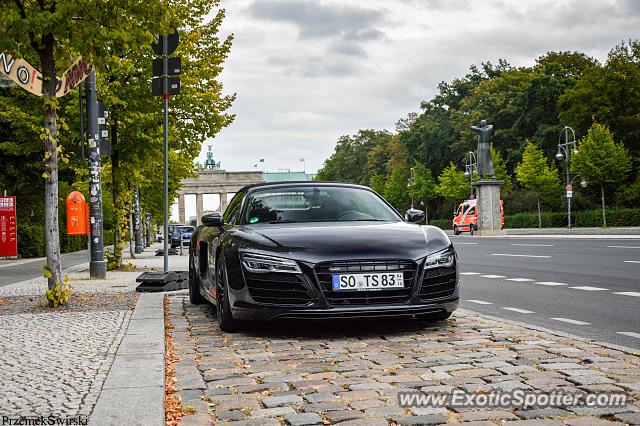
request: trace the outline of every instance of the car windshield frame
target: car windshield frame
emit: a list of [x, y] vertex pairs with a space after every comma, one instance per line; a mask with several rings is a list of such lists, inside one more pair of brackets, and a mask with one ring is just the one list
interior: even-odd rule
[[[356, 186], [342, 185], [317, 185], [300, 183], [296, 185], [256, 187], [245, 195], [239, 221], [239, 225], [255, 225], [297, 223], [312, 223], [335, 222], [339, 223], [350, 222], [404, 222], [403, 217], [382, 197], [369, 188]], [[339, 190], [350, 191], [357, 191], [361, 193], [365, 193], [373, 200], [378, 203], [378, 208], [386, 214], [377, 217], [369, 215], [361, 211], [357, 212], [360, 216], [356, 215], [350, 219], [338, 219], [337, 217], [327, 218], [302, 218], [305, 220], [295, 219], [297, 220], [279, 218], [275, 220], [259, 220], [253, 223], [249, 217], [250, 210], [255, 196], [261, 193], [271, 193], [276, 194], [285, 192], [300, 193], [305, 193], [314, 191], [327, 192]], [[287, 211], [296, 211], [309, 210], [312, 208], [323, 208], [323, 205], [297, 209], [292, 208]]]

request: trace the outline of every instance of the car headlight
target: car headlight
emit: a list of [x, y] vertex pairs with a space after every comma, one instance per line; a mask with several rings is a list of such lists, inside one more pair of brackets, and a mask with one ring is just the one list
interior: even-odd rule
[[281, 272], [288, 273], [302, 273], [296, 262], [288, 259], [256, 254], [243, 253], [241, 255], [242, 265], [248, 272], [257, 273]]
[[455, 253], [449, 249], [438, 252], [428, 256], [425, 260], [425, 264], [424, 268], [427, 269], [442, 267], [450, 267], [454, 264], [455, 258]]

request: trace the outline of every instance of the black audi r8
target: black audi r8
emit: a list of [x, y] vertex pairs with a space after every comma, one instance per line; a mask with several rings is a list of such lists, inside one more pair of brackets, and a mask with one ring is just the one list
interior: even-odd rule
[[404, 218], [379, 195], [367, 187], [348, 184], [301, 182], [251, 184], [237, 192], [222, 215], [216, 212], [203, 214], [201, 226], [193, 233], [189, 251], [189, 292], [191, 304], [210, 302], [216, 305], [220, 329], [233, 332], [246, 320], [353, 318], [393, 316], [414, 316], [436, 321], [447, 319], [457, 307], [459, 299], [459, 274], [456, 255], [452, 243], [443, 231], [436, 227], [416, 224], [424, 219], [424, 212], [417, 210], [408, 210]]

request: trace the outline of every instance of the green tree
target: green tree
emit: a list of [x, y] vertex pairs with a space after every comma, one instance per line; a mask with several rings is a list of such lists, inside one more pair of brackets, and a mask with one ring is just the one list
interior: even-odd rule
[[0, 51], [6, 51], [18, 57], [23, 56], [40, 68], [43, 78], [43, 125], [40, 137], [44, 143], [45, 217], [48, 287], [52, 290], [57, 283], [63, 283], [61, 269], [58, 204], [59, 200], [58, 187], [59, 161], [68, 161], [59, 144], [59, 130], [68, 127], [58, 116], [59, 103], [56, 97], [57, 75], [68, 67], [68, 58], [81, 54], [97, 65], [109, 54], [104, 48], [115, 41], [132, 46], [137, 46], [150, 43], [153, 35], [150, 30], [168, 30], [169, 24], [166, 14], [166, 2], [157, 1], [143, 2], [110, 3], [107, 7], [100, 3], [79, 2], [74, 0], [41, 0], [36, 2], [24, 0], [16, 0], [12, 2], [2, 2], [3, 21], [1, 25], [3, 34], [0, 40]]
[[571, 165], [572, 171], [591, 184], [600, 186], [602, 208], [603, 226], [607, 227], [605, 207], [605, 186], [623, 181], [628, 177], [632, 166], [628, 151], [622, 143], [616, 143], [610, 130], [604, 124], [593, 123], [586, 136], [581, 139], [578, 144], [578, 152], [571, 157]]
[[500, 187], [502, 194], [504, 194], [510, 191], [512, 184], [511, 180], [511, 176], [508, 172], [506, 163], [499, 151], [494, 149], [493, 145], [490, 145], [490, 151], [494, 167], [494, 173], [497, 179], [503, 181]]
[[435, 188], [436, 193], [448, 200], [452, 200], [452, 208], [455, 209], [456, 203], [466, 198], [469, 193], [469, 183], [463, 172], [458, 169], [452, 161], [449, 166], [450, 167], [445, 168], [442, 173], [438, 176], [438, 183]]
[[368, 184], [372, 175], [383, 171], [378, 168], [372, 170], [373, 174], [369, 176], [368, 159], [368, 153], [374, 146], [387, 144], [392, 135], [387, 131], [365, 130], [360, 130], [356, 135], [340, 137], [337, 144], [334, 152], [329, 159], [326, 160], [323, 166], [318, 172], [315, 180], [326, 181], [332, 181], [363, 184]]
[[[157, 222], [163, 222], [163, 193], [157, 189], [163, 186], [163, 174], [156, 171], [163, 169], [163, 154], [162, 111], [156, 99], [149, 96], [150, 64], [154, 55], [149, 47], [136, 51], [121, 45], [113, 45], [113, 54], [105, 63], [100, 82], [101, 92], [105, 94], [103, 101], [111, 111], [112, 154], [110, 158], [112, 171], [110, 183], [114, 207], [116, 237], [113, 262], [116, 266], [121, 263], [122, 247], [120, 243], [128, 238], [129, 220], [134, 186], [140, 185], [141, 205], [145, 211], [151, 212]], [[220, 3], [216, 0], [191, 0], [171, 3], [171, 12], [180, 24], [180, 43], [175, 55], [183, 57], [183, 71], [181, 75], [181, 93], [170, 100], [169, 177], [169, 198], [173, 199], [182, 179], [189, 176], [194, 170], [194, 160], [199, 154], [204, 141], [213, 137], [233, 120], [233, 115], [225, 113], [236, 97], [222, 94], [223, 87], [219, 79], [223, 64], [231, 48], [232, 37], [218, 38], [218, 32], [224, 17], [224, 9], [211, 14]]]
[[413, 181], [410, 188], [410, 193], [414, 201], [420, 201], [424, 206], [426, 217], [426, 221], [428, 224], [428, 202], [434, 199], [437, 196], [435, 188], [436, 184], [431, 171], [428, 167], [421, 163], [415, 163], [413, 170]]
[[536, 195], [539, 227], [541, 228], [541, 219], [540, 196], [541, 193], [559, 185], [558, 173], [555, 165], [549, 163], [545, 157], [543, 152], [536, 147], [533, 143], [527, 141], [521, 162], [517, 166], [515, 170], [517, 179], [524, 187], [533, 191]]
[[383, 196], [384, 196], [385, 184], [385, 180], [383, 176], [376, 174], [371, 177], [369, 185], [371, 189], [372, 189], [379, 194]]
[[385, 183], [384, 192], [384, 197], [397, 209], [402, 212], [407, 208], [409, 201], [408, 182], [406, 170], [400, 167], [399, 167], [392, 170]]

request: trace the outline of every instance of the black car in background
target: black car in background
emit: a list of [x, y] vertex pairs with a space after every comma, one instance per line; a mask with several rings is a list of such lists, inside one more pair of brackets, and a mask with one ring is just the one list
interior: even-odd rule
[[171, 237], [171, 248], [176, 248], [181, 246], [189, 246], [190, 244], [192, 234], [195, 230], [195, 226], [183, 225], [176, 225], [170, 233]]
[[248, 186], [237, 192], [222, 217], [218, 212], [204, 214], [202, 224], [192, 235], [189, 253], [189, 291], [191, 304], [210, 302], [216, 305], [220, 329], [233, 332], [246, 320], [354, 318], [401, 316], [414, 316], [434, 321], [447, 319], [458, 305], [459, 296], [457, 256], [447, 235], [437, 227], [416, 224], [424, 219], [424, 213], [418, 210], [408, 210], [404, 218], [381, 197], [369, 188], [357, 185], [306, 182], [302, 183], [268, 183]]

